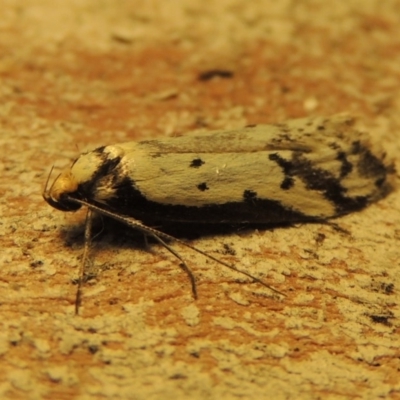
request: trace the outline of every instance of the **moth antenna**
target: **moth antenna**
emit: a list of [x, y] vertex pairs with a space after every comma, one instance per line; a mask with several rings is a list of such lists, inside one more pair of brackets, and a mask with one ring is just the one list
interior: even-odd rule
[[51, 168], [46, 180], [44, 188], [42, 195], [45, 200], [46, 201], [47, 201], [48, 195], [48, 187], [50, 179], [51, 176], [54, 169], [54, 164]]
[[75, 315], [79, 315], [79, 308], [81, 304], [82, 296], [82, 289], [83, 285], [85, 268], [86, 262], [88, 258], [91, 245], [92, 236], [91, 235], [92, 230], [93, 214], [93, 210], [90, 208], [88, 208], [87, 211], [85, 223], [84, 242], [84, 251], [82, 261], [80, 267], [78, 280], [75, 301]]
[[196, 283], [194, 275], [182, 257], [176, 251], [157, 235], [153, 233], [153, 234], [150, 235], [155, 239], [170, 252], [177, 258], [181, 261], [180, 267], [188, 276], [191, 283], [192, 295], [193, 293], [194, 300], [198, 298], [197, 294], [197, 290]]
[[233, 265], [227, 263], [207, 253], [179, 239], [172, 237], [171, 236], [171, 240], [175, 240], [174, 241], [181, 244], [214, 261], [215, 262], [220, 264], [234, 271], [244, 275], [248, 277], [254, 281], [254, 282], [258, 283], [274, 292], [283, 296], [286, 297], [286, 295], [269, 285], [268, 285], [258, 278], [245, 271], [238, 268]]
[[195, 281], [193, 275], [180, 255], [174, 251], [171, 247], [161, 240], [161, 238], [173, 241], [191, 249], [196, 252], [232, 270], [248, 277], [254, 281], [278, 294], [285, 296], [287, 296], [276, 289], [265, 283], [261, 280], [245, 271], [244, 271], [213, 256], [179, 239], [160, 231], [140, 223], [142, 222], [131, 217], [122, 216], [82, 200], [69, 196], [68, 199], [73, 202], [83, 205], [101, 214], [109, 217], [148, 234], [157, 240], [181, 261], [183, 265], [182, 267], [188, 275], [192, 283], [192, 290], [195, 297], [196, 290], [195, 287]]

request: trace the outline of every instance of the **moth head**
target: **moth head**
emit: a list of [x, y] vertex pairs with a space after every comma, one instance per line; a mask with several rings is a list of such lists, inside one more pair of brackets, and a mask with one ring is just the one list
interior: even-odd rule
[[82, 206], [73, 199], [88, 201], [101, 202], [108, 199], [114, 195], [113, 182], [116, 181], [114, 174], [121, 158], [121, 150], [115, 146], [108, 146], [106, 147], [101, 147], [93, 151], [83, 154], [79, 157], [55, 179], [48, 190], [48, 184], [50, 176], [47, 180], [45, 189], [43, 193], [43, 197], [48, 204], [57, 209], [63, 211], [76, 211]]
[[69, 169], [62, 172], [54, 181], [48, 190], [48, 183], [51, 173], [51, 171], [49, 175], [43, 195], [44, 200], [50, 205], [55, 208], [62, 211], [76, 211], [82, 206], [69, 200], [69, 196], [73, 196], [76, 192], [78, 188], [78, 184], [76, 180]]

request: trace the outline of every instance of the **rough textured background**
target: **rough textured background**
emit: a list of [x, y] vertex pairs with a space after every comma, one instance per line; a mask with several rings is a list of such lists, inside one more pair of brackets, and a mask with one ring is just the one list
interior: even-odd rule
[[[199, 237], [191, 243], [258, 276], [288, 295], [283, 299], [193, 253], [179, 248], [198, 277], [199, 301], [193, 301], [187, 279], [168, 252], [153, 244], [148, 252], [141, 237], [111, 226], [95, 241], [93, 268], [98, 270], [97, 278], [86, 283], [80, 317], [74, 315], [75, 284], [82, 252], [82, 225], [85, 213], [64, 214], [50, 208], [40, 196], [51, 165], [58, 170], [85, 149], [116, 142], [183, 133], [194, 128], [226, 128], [309, 115], [330, 115], [344, 110], [359, 116], [361, 123], [394, 159], [400, 155], [400, 0], [297, 1], [195, 0], [154, 1], [72, 0], [1, 0], [0, 39], [1, 244], [0, 393], [1, 399], [172, 399], [249, 398], [354, 399], [400, 398], [399, 275], [400, 197], [398, 191], [361, 212], [335, 220], [349, 235], [326, 225], [305, 225], [269, 230], [251, 230]], [[219, 71], [225, 74], [206, 79], [208, 71]]]

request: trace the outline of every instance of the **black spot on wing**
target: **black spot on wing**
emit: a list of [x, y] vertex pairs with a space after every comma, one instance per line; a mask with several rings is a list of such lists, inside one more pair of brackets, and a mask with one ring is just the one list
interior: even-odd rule
[[198, 168], [202, 166], [202, 165], [206, 163], [201, 159], [199, 158], [195, 159], [194, 158], [191, 162], [190, 167], [194, 168]]
[[294, 181], [293, 177], [287, 176], [289, 177], [285, 177], [283, 181], [281, 183], [280, 188], [283, 190], [288, 190], [294, 186]]
[[202, 183], [197, 185], [197, 187], [200, 191], [204, 191], [209, 190], [209, 188], [205, 182]]

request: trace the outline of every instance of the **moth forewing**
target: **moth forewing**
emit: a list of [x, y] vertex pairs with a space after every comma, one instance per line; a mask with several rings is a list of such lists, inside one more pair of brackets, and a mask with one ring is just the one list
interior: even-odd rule
[[267, 286], [256, 278], [200, 250], [150, 227], [161, 223], [191, 224], [236, 224], [257, 223], [268, 224], [322, 221], [358, 210], [384, 196], [391, 189], [390, 176], [393, 169], [383, 154], [371, 151], [368, 136], [354, 129], [352, 117], [338, 115], [328, 118], [317, 117], [291, 120], [276, 125], [254, 125], [236, 130], [189, 134], [185, 136], [125, 143], [97, 148], [78, 157], [72, 165], [61, 173], [44, 193], [45, 200], [54, 207], [64, 211], [73, 211], [84, 205], [91, 210], [118, 220], [155, 238], [181, 261], [181, 265], [192, 281], [192, 292], [196, 294], [194, 277], [184, 260], [165, 241], [174, 240], [202, 254]]

